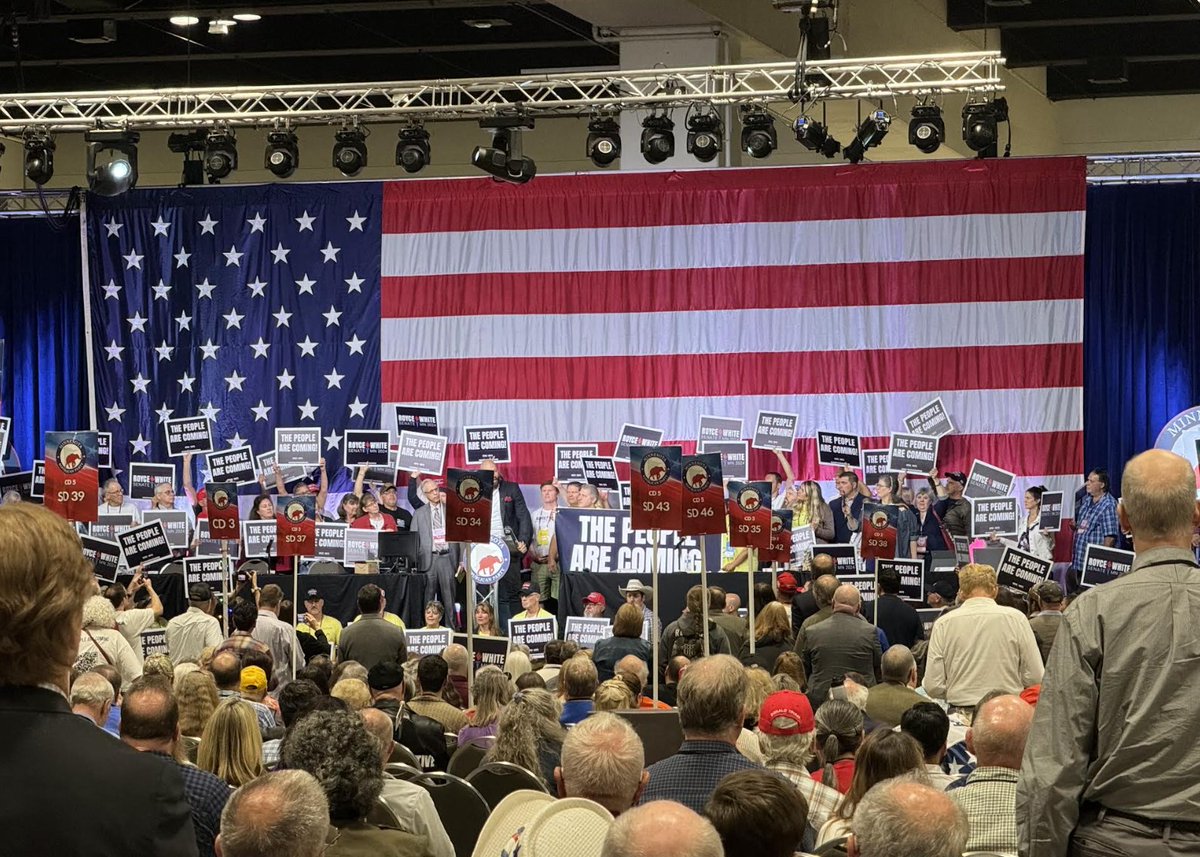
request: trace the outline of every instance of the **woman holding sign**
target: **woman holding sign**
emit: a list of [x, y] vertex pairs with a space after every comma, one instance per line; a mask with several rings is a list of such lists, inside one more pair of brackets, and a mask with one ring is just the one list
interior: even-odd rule
[[793, 531], [806, 526], [812, 526], [816, 543], [824, 544], [833, 542], [834, 534], [833, 516], [831, 508], [824, 500], [819, 483], [810, 480], [802, 483], [796, 491], [793, 501], [789, 506], [793, 512]]
[[929, 488], [922, 488], [915, 496], [917, 527], [917, 553], [919, 558], [928, 559], [933, 553], [953, 549], [947, 542], [941, 521], [934, 509], [934, 498]]
[[[1025, 519], [1019, 520], [1017, 538], [1015, 545], [1018, 549], [1025, 551], [1045, 560], [1052, 560], [1055, 543], [1055, 533], [1041, 530], [1041, 500], [1046, 488], [1042, 486], [1032, 486], [1024, 494], [1024, 507], [1027, 514]], [[999, 537], [994, 534], [989, 539], [993, 542], [999, 541]]]
[[879, 503], [898, 507], [896, 558], [918, 558], [918, 524], [916, 518], [899, 497], [898, 477], [889, 473], [880, 474], [876, 487]]

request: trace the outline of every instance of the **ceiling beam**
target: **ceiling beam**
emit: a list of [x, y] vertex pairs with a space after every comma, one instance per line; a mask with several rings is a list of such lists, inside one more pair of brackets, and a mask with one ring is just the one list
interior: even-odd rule
[[[530, 0], [520, 3], [507, 3], [502, 0], [358, 0], [345, 3], [303, 3], [272, 5], [251, 5], [254, 12], [264, 17], [289, 16], [340, 15], [370, 13], [398, 13], [457, 9], [494, 8], [501, 5], [526, 6], [549, 6], [548, 0]], [[155, 20], [165, 21], [172, 16], [186, 13], [201, 18], [209, 18], [228, 15], [233, 7], [205, 6], [182, 8], [177, 3], [167, 7], [150, 8], [137, 4], [123, 9], [58, 12], [41, 17], [25, 13], [16, 15], [17, 22], [23, 24], [49, 24], [96, 20], [136, 21]]]
[[1109, 25], [1067, 29], [1059, 27], [1002, 31], [1002, 52], [1009, 68], [1084, 64], [1091, 57], [1124, 57], [1130, 62], [1167, 62], [1200, 57], [1200, 18], [1193, 21], [1181, 22], [1171, 25]]
[[1194, 22], [1200, 20], [1200, 8], [1191, 0], [1060, 0], [1049, 7], [1043, 2], [1034, 2], [1027, 6], [1007, 7], [990, 7], [985, 0], [946, 0], [947, 24], [952, 30], [961, 31], [989, 28], [1012, 29], [1053, 26], [1090, 26], [1107, 24], [1160, 23]]

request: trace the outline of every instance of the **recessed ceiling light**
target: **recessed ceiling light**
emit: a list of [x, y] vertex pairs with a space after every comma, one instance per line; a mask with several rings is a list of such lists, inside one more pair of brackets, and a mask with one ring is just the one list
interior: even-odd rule
[[236, 20], [229, 18], [215, 18], [210, 20], [210, 24], [213, 24], [223, 26], [236, 26], [237, 22]]
[[496, 27], [511, 26], [511, 22], [505, 19], [499, 18], [482, 18], [480, 19], [464, 19], [463, 22], [467, 26], [478, 29], [490, 29]]
[[198, 24], [201, 20], [197, 17], [188, 15], [182, 15], [178, 16], [173, 16], [169, 19], [170, 23], [176, 26], [190, 26]]
[[236, 13], [232, 15], [233, 19], [240, 22], [252, 22], [261, 20], [261, 15], [256, 13], [248, 12], [241, 13]]

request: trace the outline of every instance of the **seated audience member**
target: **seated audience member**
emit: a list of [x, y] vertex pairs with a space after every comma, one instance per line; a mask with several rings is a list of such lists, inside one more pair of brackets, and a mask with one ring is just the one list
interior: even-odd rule
[[847, 844], [848, 857], [960, 857], [965, 850], [969, 831], [968, 820], [960, 808], [944, 793], [913, 778], [900, 777], [881, 782], [868, 791], [861, 801], [851, 825], [853, 832]]
[[340, 661], [334, 666], [330, 670], [328, 681], [330, 688], [343, 678], [357, 678], [366, 681], [369, 674], [369, 669], [357, 661], [353, 660]]
[[608, 712], [633, 709], [635, 706], [633, 693], [629, 685], [622, 678], [614, 678], [601, 683], [597, 688], [593, 698], [593, 712]]
[[659, 688], [659, 700], [672, 707], [677, 706], [677, 694], [678, 684], [684, 672], [690, 664], [690, 660], [683, 656], [676, 656], [667, 662], [664, 679]]
[[475, 614], [476, 636], [500, 637], [505, 635], [497, 626], [495, 611], [490, 602], [480, 602], [476, 607]]
[[183, 780], [185, 796], [190, 806], [198, 853], [202, 857], [213, 857], [215, 839], [219, 831], [221, 813], [232, 791], [224, 781], [197, 767], [175, 761], [180, 737], [178, 707], [170, 685], [163, 679], [142, 677], [135, 682], [125, 694], [121, 727], [121, 740], [136, 750], [158, 756], [179, 770]]
[[230, 617], [234, 630], [228, 638], [217, 647], [217, 652], [232, 651], [239, 653], [247, 649], [255, 649], [261, 652], [271, 653], [268, 645], [256, 639], [252, 635], [257, 625], [259, 618], [259, 611], [253, 602], [238, 598], [234, 603]]
[[[532, 672], [532, 665], [528, 653], [517, 648], [511, 648], [505, 658], [503, 671], [513, 683], [515, 689], [517, 680], [522, 676]], [[544, 689], [545, 683], [540, 676], [536, 676]]]
[[561, 764], [561, 749], [566, 733], [559, 721], [560, 710], [554, 698], [548, 691], [533, 689], [516, 692], [502, 714], [499, 722], [496, 740], [484, 760], [510, 762], [542, 776], [548, 790], [555, 790], [554, 769]]
[[720, 836], [709, 821], [691, 809], [669, 800], [656, 800], [634, 808], [617, 818], [605, 839], [600, 857], [725, 857]]
[[[430, 843], [429, 857], [455, 857], [455, 851], [428, 791], [417, 784], [393, 777], [384, 770], [383, 775], [383, 784], [380, 797], [396, 815], [402, 830], [427, 837]], [[367, 708], [360, 712], [365, 728], [375, 742], [381, 759], [380, 766], [386, 768], [393, 750], [393, 723], [385, 713], [377, 709]]]
[[520, 602], [523, 610], [512, 617], [514, 619], [541, 619], [552, 618], [552, 614], [541, 607], [541, 593], [537, 586], [531, 581], [527, 581], [522, 584], [520, 591]]
[[807, 688], [807, 680], [802, 657], [794, 651], [781, 653], [775, 662], [771, 670], [772, 676], [786, 675], [794, 681], [798, 689], [804, 692]]
[[116, 612], [109, 600], [99, 595], [89, 597], [83, 608], [83, 622], [75, 665], [76, 672], [86, 672], [101, 664], [116, 666], [122, 677], [122, 689], [127, 689], [131, 682], [142, 674], [142, 665], [127, 641], [116, 628]]
[[598, 685], [597, 668], [587, 656], [575, 656], [564, 664], [560, 676], [560, 689], [563, 693], [565, 700], [559, 721], [565, 726], [572, 726], [591, 714], [593, 707], [593, 699]]
[[371, 692], [366, 682], [356, 678], [344, 678], [333, 687], [330, 694], [334, 698], [340, 699], [345, 702], [350, 710], [357, 712], [371, 705], [372, 701]]
[[68, 682], [82, 634], [82, 609], [95, 587], [92, 566], [82, 556], [78, 537], [67, 521], [35, 504], [17, 503], [0, 507], [0, 669], [0, 777], [6, 785], [0, 811], [4, 853], [15, 855], [65, 855], [196, 854], [195, 838], [180, 772], [155, 758], [135, 753], [96, 729], [93, 723], [71, 713]]
[[606, 615], [607, 603], [605, 597], [600, 592], [591, 592], [582, 599], [583, 616], [590, 618], [602, 618]]
[[780, 656], [784, 653], [792, 650], [794, 643], [789, 608], [777, 601], [768, 604], [762, 613], [756, 616], [753, 632], [756, 649], [751, 655], [748, 639], [741, 647], [739, 656], [742, 663], [748, 666], [759, 666], [765, 671], [771, 670]]
[[442, 627], [445, 611], [441, 603], [437, 601], [429, 601], [424, 608], [424, 630], [438, 630]]
[[319, 656], [314, 658], [310, 658], [305, 666], [301, 667], [297, 672], [296, 679], [307, 679], [313, 682], [323, 694], [328, 695], [331, 685], [331, 677], [333, 665], [328, 656]]
[[760, 710], [756, 730], [759, 746], [767, 769], [786, 778], [795, 785], [805, 800], [807, 808], [807, 818], [814, 843], [816, 833], [831, 816], [841, 801], [841, 793], [813, 778], [807, 767], [815, 756], [816, 726], [810, 703], [804, 694], [793, 691], [779, 691], [767, 697]]
[[[241, 659], [237, 651], [227, 649], [216, 652], [213, 656], [210, 666], [210, 671], [217, 687], [219, 697], [223, 700], [227, 698], [241, 698]], [[259, 702], [247, 701], [254, 711], [260, 730], [264, 736], [269, 735], [277, 726], [274, 714], [267, 706]]]
[[70, 691], [71, 711], [91, 721], [99, 728], [103, 728], [107, 721], [114, 699], [114, 693], [112, 685], [105, 677], [94, 672], [85, 672], [72, 683]]
[[855, 768], [855, 755], [863, 739], [863, 712], [856, 706], [847, 700], [832, 699], [816, 710], [814, 717], [816, 728], [816, 745], [821, 768], [811, 776], [844, 795], [849, 791]]
[[[286, 733], [302, 716], [315, 709], [324, 696], [315, 683], [307, 679], [299, 678], [285, 684], [278, 695], [282, 722]], [[277, 766], [282, 738], [263, 741], [263, 765], [268, 769], [273, 769]]]
[[119, 738], [119, 726], [122, 678], [120, 672], [114, 666], [107, 664], [100, 664], [91, 670], [107, 679], [113, 688], [114, 696], [114, 701], [111, 707], [107, 721], [103, 726], [104, 730], [114, 737]]
[[471, 742], [479, 742], [495, 737], [502, 712], [511, 699], [513, 690], [507, 678], [497, 667], [489, 665], [482, 668], [475, 674], [474, 689], [474, 707], [466, 712], [467, 725], [459, 730], [457, 743], [460, 747]]
[[249, 703], [237, 698], [226, 698], [217, 706], [202, 735], [197, 756], [197, 766], [215, 775], [236, 789], [263, 773], [262, 739], [254, 713]]
[[408, 695], [403, 667], [395, 661], [376, 664], [368, 674], [368, 684], [372, 692], [373, 706], [387, 714], [393, 720], [395, 740], [407, 747], [417, 758], [423, 770], [446, 770], [450, 757], [445, 736], [445, 729], [439, 721], [418, 713], [410, 708], [406, 700]]
[[[694, 661], [705, 656], [702, 620], [705, 600], [708, 596], [706, 590], [699, 586], [693, 586], [686, 594], [686, 607], [681, 617], [666, 626], [660, 640], [661, 657], [670, 658], [682, 655]], [[711, 615], [708, 622], [709, 643], [708, 654], [733, 654], [726, 633], [717, 626]]]
[[826, 700], [834, 677], [849, 672], [858, 672], [865, 676], [868, 685], [874, 685], [880, 674], [881, 646], [874, 627], [860, 616], [861, 596], [856, 587], [847, 583], [836, 588], [832, 602], [832, 611], [829, 617], [802, 630], [797, 646], [804, 660], [805, 671], [809, 679], [809, 697], [814, 706], [819, 706]]
[[178, 677], [174, 683], [174, 691], [179, 709], [179, 719], [182, 745], [186, 756], [191, 762], [195, 762], [199, 741], [207, 723], [220, 700], [216, 686], [211, 674], [197, 670]]
[[[546, 645], [543, 656], [544, 660], [544, 665], [536, 671], [546, 684], [547, 689], [556, 689], [558, 677], [565, 659], [563, 653], [564, 641], [558, 640], [551, 640]], [[552, 682], [555, 687], [551, 687]]]
[[648, 775], [644, 769], [644, 750], [641, 740], [626, 719], [607, 713], [596, 713], [569, 731], [562, 745], [561, 762], [554, 773], [558, 796], [586, 798], [602, 805], [615, 817], [628, 810], [638, 799], [648, 780]]
[[965, 813], [970, 824], [970, 837], [965, 845], [968, 851], [995, 851], [1016, 853], [1018, 849], [1015, 810], [1016, 791], [1019, 771], [1034, 712], [1034, 708], [1016, 696], [1005, 695], [993, 698], [979, 706], [966, 737], [967, 747], [976, 758], [977, 766], [968, 776], [965, 785], [948, 793]]
[[443, 650], [442, 655], [447, 664], [448, 670], [448, 680], [447, 687], [453, 687], [460, 702], [459, 708], [467, 708], [469, 695], [468, 678], [469, 663], [467, 649], [463, 644], [452, 643]]
[[925, 760], [925, 772], [931, 784], [936, 788], [943, 790], [956, 778], [943, 769], [942, 761], [945, 756], [950, 725], [949, 717], [941, 707], [934, 702], [924, 701], [911, 707], [902, 714], [900, 726], [902, 732], [910, 735], [921, 745]]
[[643, 630], [643, 614], [640, 607], [627, 603], [618, 608], [613, 622], [613, 635], [597, 642], [593, 651], [593, 659], [598, 675], [598, 681], [604, 681], [614, 677], [616, 664], [624, 657], [632, 654], [647, 662], [652, 659], [652, 649], [650, 644], [641, 637]]
[[220, 623], [213, 613], [217, 602], [210, 586], [203, 582], [191, 584], [188, 591], [188, 609], [183, 613], [172, 618], [167, 622], [166, 633], [169, 654], [174, 664], [197, 659], [204, 648], [220, 646], [223, 639]]
[[546, 684], [540, 675], [534, 672], [528, 672], [520, 675], [512, 684], [514, 691], [537, 689], [547, 690]]
[[723, 588], [713, 586], [709, 586], [709, 616], [725, 632], [730, 645], [730, 653], [738, 656], [746, 642], [749, 633], [748, 620], [743, 618], [735, 612], [729, 613], [725, 611], [726, 601], [726, 594]]
[[864, 739], [855, 756], [855, 768], [850, 787], [833, 816], [818, 832], [817, 846], [848, 836], [851, 830], [851, 821], [862, 798], [871, 787], [880, 782], [900, 776], [921, 773], [924, 768], [924, 757], [920, 746], [911, 736], [888, 730], [880, 730], [870, 734]]
[[634, 698], [633, 708], [669, 710], [670, 706], [662, 702], [655, 703], [650, 695], [652, 690], [649, 683], [649, 667], [647, 663], [635, 655], [627, 655], [619, 661], [616, 667], [615, 675], [624, 681], [629, 686]]
[[1065, 607], [1063, 590], [1054, 580], [1046, 580], [1034, 586], [1028, 594], [1032, 611], [1029, 621], [1044, 664], [1048, 661], [1049, 655], [1063, 616]]
[[303, 602], [305, 612], [295, 626], [300, 635], [311, 637], [318, 631], [322, 632], [322, 636], [325, 642], [324, 647], [328, 652], [328, 644], [337, 644], [340, 640], [340, 636], [343, 626], [336, 618], [326, 615], [324, 611], [325, 602], [323, 598], [317, 589], [311, 588], [306, 591]]
[[704, 813], [720, 835], [726, 857], [790, 857], [800, 849], [807, 825], [808, 808], [804, 798], [790, 781], [764, 770], [748, 770], [731, 773], [719, 783], [708, 803]]
[[674, 800], [694, 810], [703, 809], [719, 781], [733, 771], [759, 768], [737, 751], [737, 742], [742, 730], [747, 681], [743, 666], [734, 657], [713, 655], [691, 664], [680, 681], [678, 695], [680, 720], [684, 741], [677, 753], [649, 767], [650, 781], [642, 797], [643, 802]]
[[884, 632], [890, 645], [902, 645], [910, 648], [925, 638], [923, 623], [913, 607], [899, 596], [901, 585], [900, 574], [892, 568], [886, 567], [879, 571], [878, 576], [879, 593], [874, 605], [875, 624]]
[[144, 659], [142, 675], [146, 677], [159, 677], [172, 684], [174, 678], [174, 666], [167, 654], [163, 653], [154, 653]]
[[900, 724], [903, 713], [913, 705], [927, 702], [928, 698], [917, 693], [914, 689], [917, 684], [917, 668], [915, 659], [910, 649], [901, 644], [893, 644], [881, 658], [882, 681], [868, 690], [865, 712], [875, 723], [891, 728]]
[[442, 690], [447, 681], [449, 672], [447, 661], [438, 655], [426, 655], [419, 660], [417, 668], [417, 681], [420, 692], [409, 701], [408, 707], [419, 714], [437, 721], [442, 724], [444, 731], [456, 734], [467, 725], [466, 717], [462, 710], [444, 701], [441, 697]]
[[338, 657], [339, 661], [356, 660], [367, 670], [379, 663], [386, 661], [396, 661], [403, 664], [407, 659], [407, 646], [403, 628], [394, 625], [385, 618], [388, 614], [386, 596], [376, 584], [367, 584], [359, 590], [357, 599], [360, 612], [358, 619], [342, 631], [338, 647]]
[[285, 737], [281, 752], [281, 764], [284, 768], [306, 771], [314, 776], [324, 789], [329, 807], [329, 821], [337, 830], [337, 838], [326, 853], [332, 857], [340, 855], [380, 854], [419, 857], [429, 854], [430, 844], [428, 837], [398, 830], [381, 828], [364, 820], [382, 792], [383, 778], [379, 747], [367, 731], [360, 716], [351, 712], [313, 711], [295, 724]]
[[221, 816], [220, 832], [216, 842], [217, 857], [322, 857], [326, 854], [329, 810], [324, 791], [313, 776], [303, 771], [288, 770], [263, 775], [242, 788], [237, 789], [226, 803]]

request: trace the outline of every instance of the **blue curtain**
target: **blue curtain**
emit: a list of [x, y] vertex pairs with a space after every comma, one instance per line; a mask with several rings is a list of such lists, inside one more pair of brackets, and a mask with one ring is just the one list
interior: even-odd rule
[[1128, 458], [1155, 445], [1158, 434], [1173, 417], [1200, 403], [1200, 194], [1200, 183], [1094, 186], [1088, 190], [1085, 263], [1084, 398], [1085, 455], [1087, 468], [1106, 467], [1113, 477], [1113, 491], [1119, 495], [1119, 474]]
[[13, 449], [23, 469], [29, 469], [34, 458], [41, 458], [43, 432], [87, 427], [87, 383], [78, 217], [49, 221], [46, 217], [0, 217], [0, 338], [3, 342], [3, 384], [0, 388], [0, 415], [13, 417]]

